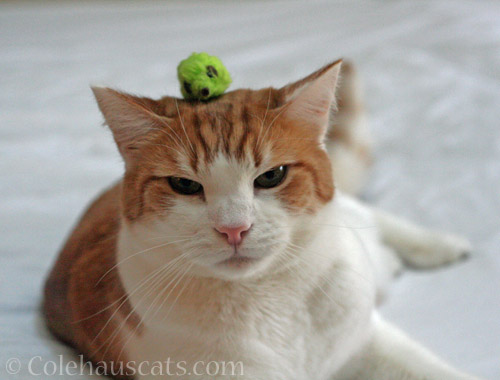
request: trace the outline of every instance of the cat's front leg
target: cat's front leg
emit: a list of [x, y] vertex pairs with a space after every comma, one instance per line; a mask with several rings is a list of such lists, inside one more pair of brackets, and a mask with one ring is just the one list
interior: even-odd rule
[[412, 340], [398, 329], [376, 316], [373, 323], [373, 332], [368, 342], [355, 357], [351, 359], [337, 375], [332, 378], [335, 380], [479, 380], [479, 378], [463, 373], [451, 367], [422, 346]]
[[455, 235], [434, 231], [421, 227], [401, 218], [395, 216], [383, 211], [378, 210], [374, 210], [375, 220], [381, 234], [382, 240], [389, 246], [395, 249], [401, 258], [409, 265], [420, 268], [432, 268], [447, 264], [461, 259], [467, 256], [472, 250], [472, 246], [468, 240]]

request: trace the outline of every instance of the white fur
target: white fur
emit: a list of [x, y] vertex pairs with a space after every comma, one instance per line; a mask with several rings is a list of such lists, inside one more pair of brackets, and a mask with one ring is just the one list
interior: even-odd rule
[[[204, 198], [178, 196], [166, 214], [130, 224], [123, 220], [119, 237], [117, 254], [119, 273], [134, 312], [143, 320], [141, 332], [126, 329], [126, 316], [116, 331], [122, 337], [127, 358], [135, 363], [164, 361], [185, 362], [188, 369], [199, 361], [244, 362], [244, 375], [232, 378], [243, 380], [448, 380], [473, 378], [451, 368], [397, 330], [380, 319], [375, 310], [376, 302], [394, 274], [401, 269], [401, 259], [415, 266], [431, 267], [457, 260], [469, 249], [468, 243], [458, 238], [434, 233], [365, 206], [337, 192], [333, 200], [314, 215], [297, 215], [288, 211], [276, 196], [278, 189], [255, 190], [252, 183], [256, 177], [272, 168], [266, 158], [258, 169], [249, 157], [244, 163], [221, 156], [195, 173], [188, 164], [181, 166], [187, 177], [203, 184]], [[144, 109], [115, 91], [95, 88], [96, 97], [126, 161], [137, 158], [127, 156], [127, 148], [151, 128], [166, 121]], [[322, 142], [341, 64], [337, 64], [295, 92], [286, 111], [289, 117], [301, 119]], [[361, 114], [353, 118], [359, 106], [354, 85], [344, 85], [342, 100], [356, 107], [344, 107], [336, 117], [335, 123], [363, 146], [369, 147], [370, 143]], [[361, 176], [357, 176], [368, 164], [345, 143], [343, 149], [331, 150], [333, 161], [343, 167], [334, 175], [346, 190], [359, 190]], [[237, 250], [214, 228], [218, 225], [235, 226], [252, 224]], [[214, 376], [186, 376], [176, 377], [211, 380]], [[154, 377], [146, 375], [137, 378], [144, 380]], [[159, 176], [168, 176], [172, 173], [155, 173]], [[238, 261], [226, 261], [236, 256]]]
[[[120, 275], [135, 311], [144, 320], [143, 334], [124, 333], [128, 358], [135, 361], [186, 361], [188, 367], [199, 360], [244, 362], [244, 376], [222, 378], [272, 380], [330, 380], [334, 379], [407, 380], [427, 379], [445, 380], [474, 378], [452, 369], [382, 320], [375, 311], [376, 296], [399, 268], [399, 257], [381, 241], [386, 241], [402, 252], [404, 260], [423, 266], [437, 265], [458, 258], [465, 247], [461, 241], [441, 237], [373, 210], [340, 193], [315, 216], [295, 216], [287, 212], [274, 195], [274, 190], [253, 192], [252, 183], [254, 178], [269, 168], [258, 169], [220, 157], [196, 179], [204, 185], [206, 201], [180, 198], [169, 214], [152, 221], [130, 225], [124, 222], [119, 239], [118, 259]], [[252, 222], [253, 226], [244, 240], [240, 254], [257, 260], [245, 266], [221, 266], [220, 262], [234, 254], [233, 249], [212, 227], [222, 218], [227, 223]], [[142, 282], [172, 260], [177, 260], [173, 270], [166, 277], [158, 276], [141, 287]], [[171, 377], [213, 380], [213, 376], [186, 376]], [[150, 379], [154, 376], [142, 376], [139, 380]]]
[[[144, 336], [130, 340], [129, 357], [134, 360], [165, 360], [166, 356], [176, 361], [185, 360], [194, 362], [199, 360], [240, 361], [245, 362], [245, 379], [328, 379], [368, 339], [375, 296], [374, 278], [364, 247], [358, 240], [360, 235], [367, 235], [367, 239], [376, 234], [368, 229], [358, 235], [343, 227], [325, 227], [326, 223], [337, 223], [344, 218], [344, 206], [336, 200], [316, 217], [314, 239], [302, 243], [308, 247], [298, 254], [300, 259], [290, 258], [279, 267], [267, 268], [260, 275], [229, 283], [217, 278], [189, 278], [189, 287], [198, 289], [199, 305], [191, 307], [188, 303], [183, 305], [182, 294], [172, 309], [172, 302], [166, 302], [151, 320], [146, 315], [146, 330]], [[138, 276], [138, 267], [147, 268], [141, 263], [145, 259], [141, 256], [141, 260], [129, 260], [120, 270], [127, 291], [131, 292], [147, 270], [143, 269]], [[132, 297], [132, 304], [140, 315], [144, 317], [155, 293], [146, 301], [139, 296]], [[131, 236], [124, 232], [121, 242], [125, 242]], [[348, 251], [349, 255], [336, 254]], [[178, 287], [186, 285], [182, 280]]]

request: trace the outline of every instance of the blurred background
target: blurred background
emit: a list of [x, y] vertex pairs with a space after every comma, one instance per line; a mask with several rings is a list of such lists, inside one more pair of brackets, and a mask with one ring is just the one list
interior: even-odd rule
[[0, 378], [31, 379], [26, 371], [11, 377], [4, 372], [6, 359], [17, 356], [24, 362], [39, 354], [47, 361], [71, 351], [50, 338], [38, 317], [38, 306], [44, 277], [68, 231], [91, 198], [121, 175], [122, 163], [91, 94], [89, 84], [102, 84], [147, 96], [180, 95], [176, 77], [176, 64], [194, 51], [206, 51], [221, 58], [234, 78], [231, 88], [279, 86], [296, 79], [341, 56], [355, 62], [363, 78], [370, 125], [377, 143], [375, 166], [364, 195], [370, 202], [426, 225], [468, 236], [476, 246], [473, 257], [464, 263], [431, 272], [408, 272], [396, 281], [381, 313], [456, 366], [490, 379], [500, 379], [500, 1], [272, 1], [201, 1], [0, 2]]

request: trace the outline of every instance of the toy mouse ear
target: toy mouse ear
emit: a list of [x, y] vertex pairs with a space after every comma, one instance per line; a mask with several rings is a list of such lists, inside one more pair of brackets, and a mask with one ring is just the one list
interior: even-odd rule
[[288, 118], [302, 123], [312, 130], [316, 132], [321, 141], [322, 141], [327, 131], [331, 109], [336, 107], [335, 92], [342, 62], [342, 60], [338, 60], [328, 65], [299, 81], [288, 85], [281, 90], [285, 92], [286, 104], [283, 106], [288, 108], [285, 113]]
[[148, 138], [155, 129], [164, 127], [165, 122], [165, 118], [157, 115], [150, 108], [156, 101], [146, 98], [140, 98], [105, 87], [91, 87], [104, 118], [112, 133], [119, 150], [126, 162], [135, 157], [136, 151]]

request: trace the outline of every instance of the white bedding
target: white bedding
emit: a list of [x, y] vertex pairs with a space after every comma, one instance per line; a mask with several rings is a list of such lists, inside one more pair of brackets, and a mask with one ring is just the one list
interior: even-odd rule
[[[371, 1], [357, 2], [335, 1], [266, 1], [240, 3], [227, 1], [167, 2], [0, 3], [0, 379], [31, 379], [27, 363], [38, 355], [33, 369], [41, 371], [41, 364], [71, 352], [48, 335], [37, 314], [43, 279], [71, 225], [91, 197], [121, 174], [122, 164], [90, 93], [89, 83], [105, 84], [149, 96], [178, 93], [175, 68], [178, 62], [192, 52], [205, 50], [221, 57], [234, 77], [233, 88], [280, 85], [297, 78], [340, 56], [354, 59], [364, 77], [370, 122], [378, 143], [376, 164], [365, 197], [374, 203], [424, 224], [470, 236], [476, 248], [470, 261], [432, 272], [408, 272], [397, 281], [381, 313], [452, 363], [491, 380], [500, 378], [500, 1]], [[22, 369], [17, 376], [8, 376], [5, 364], [9, 358], [19, 358]]]

